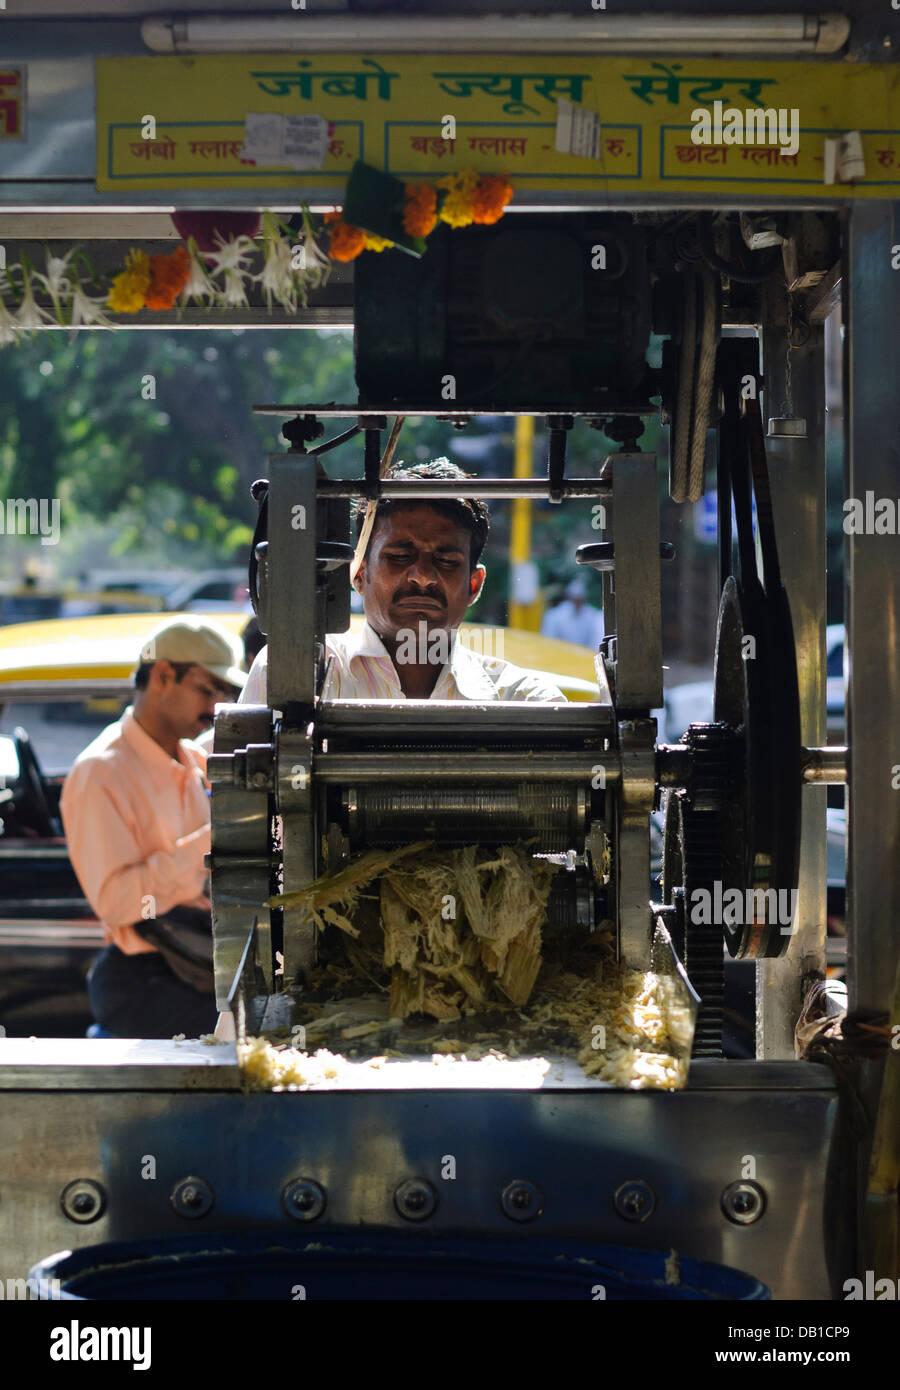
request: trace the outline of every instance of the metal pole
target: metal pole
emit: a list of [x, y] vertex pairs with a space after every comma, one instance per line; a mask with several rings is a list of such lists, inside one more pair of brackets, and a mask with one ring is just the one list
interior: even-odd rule
[[[847, 705], [848, 741], [852, 754], [848, 794], [849, 826], [847, 894], [848, 979], [851, 1009], [888, 1010], [900, 945], [900, 792], [895, 786], [900, 753], [900, 566], [897, 559], [897, 536], [849, 533], [845, 542], [846, 622], [851, 656]], [[847, 415], [846, 496], [866, 504], [867, 494], [896, 503], [900, 473], [900, 345], [896, 331], [900, 320], [900, 272], [891, 268], [892, 250], [900, 244], [900, 203], [862, 201], [854, 206], [850, 217], [847, 313]]]
[[[549, 499], [549, 483], [547, 478], [527, 478], [480, 478], [472, 480], [471, 493], [485, 499], [526, 498]], [[459, 496], [460, 482], [453, 480], [411, 479], [407, 480], [383, 480], [370, 490], [380, 498], [426, 499]], [[612, 498], [611, 483], [595, 478], [574, 478], [564, 480], [561, 490], [563, 498]], [[318, 498], [354, 498], [367, 496], [365, 480], [319, 479], [317, 487]]]
[[[509, 626], [538, 632], [543, 607], [537, 585], [536, 571], [531, 561], [532, 502], [530, 498], [520, 497], [513, 500], [510, 535], [510, 573]], [[533, 470], [534, 417], [518, 416], [515, 421], [515, 447], [514, 474], [517, 479], [531, 479]], [[517, 591], [526, 595], [525, 599], [516, 597]], [[534, 598], [526, 597], [533, 590]]]
[[[900, 624], [900, 573], [896, 534], [876, 532], [872, 515], [879, 499], [885, 499], [895, 522], [900, 472], [900, 346], [896, 334], [900, 315], [900, 272], [891, 268], [900, 253], [900, 203], [860, 201], [851, 211], [847, 253], [845, 374], [847, 409], [845, 468], [846, 497], [864, 510], [862, 529], [849, 531], [850, 515], [845, 518], [845, 616], [850, 656], [847, 695], [847, 737], [852, 753], [848, 791], [847, 948], [849, 1009], [891, 1015], [900, 944], [900, 670], [897, 659]], [[886, 1063], [874, 1058], [859, 1063], [858, 1088], [871, 1116], [877, 1117], [870, 1165], [869, 1144], [860, 1145], [858, 1179], [865, 1202], [860, 1204], [856, 1267], [896, 1275], [897, 1152], [889, 1137], [897, 1133], [896, 1051], [888, 1050]]]

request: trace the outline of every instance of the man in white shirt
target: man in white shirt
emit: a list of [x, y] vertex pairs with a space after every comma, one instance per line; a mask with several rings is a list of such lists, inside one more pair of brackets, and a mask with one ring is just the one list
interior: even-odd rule
[[[333, 658], [323, 692], [323, 698], [561, 701], [565, 698], [546, 676], [464, 648], [459, 639], [458, 626], [481, 593], [486, 573], [480, 559], [489, 529], [488, 511], [482, 500], [462, 497], [436, 500], [382, 500], [377, 507], [375, 521], [354, 585], [363, 599], [366, 620], [361, 633], [332, 634], [326, 637], [326, 658]], [[426, 464], [391, 470], [391, 478], [450, 478], [468, 481], [468, 475], [444, 458]], [[265, 648], [257, 655], [239, 700], [245, 703], [267, 704], [266, 684], [267, 652]], [[357, 515], [357, 532], [362, 531], [364, 505]]]
[[589, 647], [596, 651], [604, 634], [603, 611], [586, 601], [587, 591], [584, 580], [579, 577], [572, 580], [566, 587], [564, 600], [546, 612], [541, 627], [542, 635], [567, 641]]

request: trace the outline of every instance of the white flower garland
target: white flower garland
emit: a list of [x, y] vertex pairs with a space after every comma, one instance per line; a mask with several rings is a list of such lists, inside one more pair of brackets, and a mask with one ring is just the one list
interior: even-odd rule
[[[180, 310], [191, 304], [213, 311], [249, 307], [248, 288], [259, 283], [264, 293], [268, 313], [275, 302], [291, 315], [307, 305], [309, 292], [327, 283], [333, 264], [317, 244], [315, 230], [308, 208], [301, 208], [302, 228], [294, 233], [274, 212], [262, 212], [262, 246], [246, 235], [227, 240], [216, 234], [216, 251], [201, 254], [193, 236], [185, 243], [189, 259], [189, 275], [177, 302]], [[84, 252], [74, 248], [61, 258], [46, 250], [45, 270], [39, 272], [26, 256], [0, 273], [0, 348], [18, 342], [51, 325], [116, 329], [124, 325], [108, 317], [108, 297], [113, 276], [105, 287]], [[95, 296], [89, 293], [77, 267], [81, 263], [89, 280], [102, 291]], [[50, 302], [50, 309], [35, 301], [35, 288]], [[261, 269], [254, 269], [254, 262], [262, 255]]]

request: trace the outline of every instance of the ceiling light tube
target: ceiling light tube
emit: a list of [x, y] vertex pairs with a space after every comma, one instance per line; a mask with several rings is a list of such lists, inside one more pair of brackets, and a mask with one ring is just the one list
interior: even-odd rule
[[849, 38], [850, 22], [843, 14], [752, 14], [719, 16], [680, 14], [613, 15], [601, 9], [587, 16], [469, 15], [362, 16], [357, 14], [310, 16], [304, 11], [255, 17], [223, 15], [159, 16], [143, 20], [140, 30], [146, 47], [156, 53], [360, 52], [505, 54], [520, 53], [599, 55], [645, 52], [739, 54], [819, 55], [837, 52]]

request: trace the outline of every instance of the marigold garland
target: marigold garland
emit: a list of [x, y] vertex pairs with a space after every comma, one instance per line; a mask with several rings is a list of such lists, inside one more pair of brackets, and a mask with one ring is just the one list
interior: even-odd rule
[[144, 251], [132, 248], [126, 259], [126, 269], [115, 277], [107, 301], [107, 306], [115, 312], [126, 313], [136, 313], [144, 307], [145, 296], [152, 278], [149, 256]]
[[503, 216], [506, 206], [513, 196], [514, 189], [504, 175], [486, 175], [481, 178], [475, 190], [472, 201], [473, 220], [476, 224], [491, 225], [495, 223]]
[[332, 259], [342, 262], [348, 262], [355, 259], [365, 248], [366, 232], [343, 221], [340, 211], [325, 214], [325, 222], [330, 228], [330, 241], [329, 254]]
[[[201, 251], [192, 235], [170, 253], [149, 253], [133, 246], [126, 254], [124, 268], [99, 275], [84, 252], [75, 246], [62, 257], [46, 249], [46, 268], [43, 273], [35, 269], [26, 255], [0, 275], [0, 349], [48, 325], [95, 326], [113, 329], [119, 326], [105, 315], [106, 308], [117, 314], [135, 315], [144, 309], [166, 313], [194, 302], [225, 310], [247, 305], [249, 287], [261, 284], [269, 311], [275, 301], [292, 315], [300, 302], [307, 304], [309, 290], [328, 281], [331, 261], [317, 243], [317, 232], [305, 203], [291, 226], [269, 211], [262, 214], [262, 248], [246, 232], [227, 240], [217, 234], [212, 251]], [[384, 249], [391, 243], [357, 229], [347, 229], [361, 248]], [[52, 312], [35, 300], [36, 292], [50, 300]], [[87, 284], [99, 287], [97, 298], [88, 293]], [[262, 269], [257, 271], [256, 256], [262, 255]], [[14, 314], [7, 306], [7, 300], [18, 307]], [[201, 219], [221, 214], [198, 214]], [[254, 229], [261, 219], [255, 214]]]
[[[384, 252], [396, 242], [346, 222], [340, 209], [325, 215], [330, 244], [327, 258], [319, 247], [309, 210], [304, 206], [302, 232], [267, 213], [263, 214], [263, 272], [254, 274], [248, 261], [255, 248], [247, 235], [221, 242], [217, 253], [201, 252], [192, 238], [169, 254], [152, 254], [133, 247], [127, 254], [124, 268], [113, 277], [104, 305], [116, 314], [136, 314], [144, 309], [167, 312], [180, 303], [204, 301], [223, 308], [247, 303], [246, 285], [261, 282], [270, 309], [273, 298], [290, 312], [295, 312], [298, 298], [306, 305], [308, 289], [328, 278], [328, 261], [350, 262], [364, 251]], [[444, 175], [430, 183], [403, 185], [402, 205], [388, 208], [387, 227], [400, 223], [417, 254], [439, 221], [456, 228], [474, 224], [493, 225], [501, 218], [515, 190], [505, 174], [481, 175], [469, 168]], [[52, 302], [53, 316], [33, 300], [32, 275], [24, 260], [16, 272], [22, 285], [0, 274], [0, 347], [46, 322], [115, 325], [102, 314], [103, 288], [96, 300], [89, 298], [75, 269], [68, 269], [74, 251], [64, 258], [48, 256], [46, 275], [33, 272], [33, 279]], [[296, 267], [293, 258], [298, 238], [310, 263]], [[22, 303], [16, 315], [10, 315], [3, 299], [7, 292]], [[77, 253], [95, 284], [101, 283], [81, 251]]]
[[437, 191], [432, 185], [414, 185], [406, 184], [404, 193], [403, 227], [408, 235], [414, 237], [427, 237], [433, 230], [437, 221]]
[[[474, 224], [493, 225], [502, 217], [514, 191], [506, 175], [480, 175], [473, 169], [467, 168], [440, 177], [432, 184], [405, 184], [403, 195], [402, 224], [404, 232], [410, 237], [424, 239], [432, 232], [439, 220], [456, 229]], [[384, 251], [395, 243], [344, 222], [341, 211], [326, 214], [325, 221], [331, 228], [330, 258], [340, 261], [353, 261], [364, 250]]]
[[186, 247], [180, 244], [171, 255], [156, 254], [149, 257], [152, 278], [145, 295], [145, 307], [152, 310], [168, 310], [173, 308], [177, 298], [184, 288], [188, 280], [190, 272], [190, 258]]
[[475, 170], [468, 168], [442, 177], [436, 181], [438, 187], [447, 191], [438, 213], [439, 219], [455, 229], [469, 225], [473, 222], [474, 197], [480, 177]]
[[178, 246], [171, 255], [157, 254], [149, 256], [142, 250], [132, 249], [126, 259], [126, 269], [115, 277], [107, 301], [107, 306], [115, 312], [136, 313], [145, 307], [154, 310], [168, 310], [174, 307], [177, 298], [186, 285], [190, 271], [190, 257], [185, 246]]

